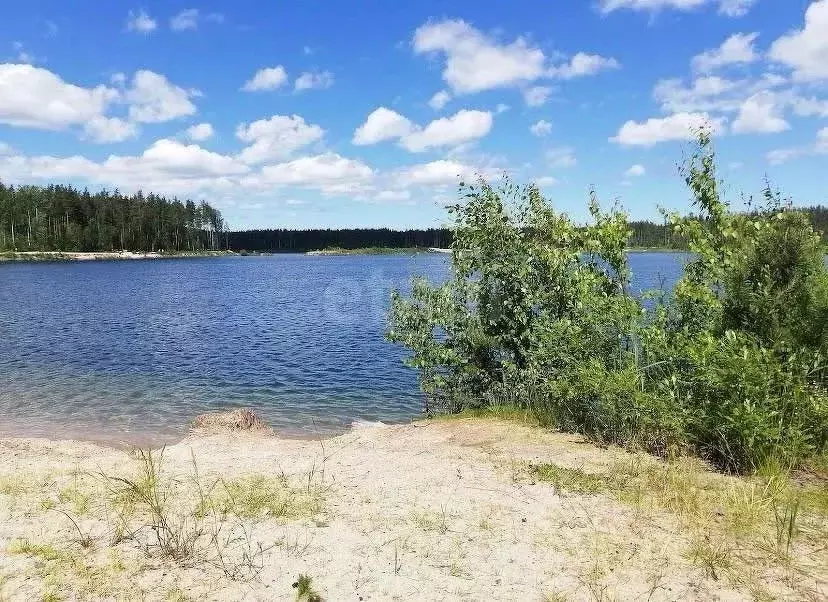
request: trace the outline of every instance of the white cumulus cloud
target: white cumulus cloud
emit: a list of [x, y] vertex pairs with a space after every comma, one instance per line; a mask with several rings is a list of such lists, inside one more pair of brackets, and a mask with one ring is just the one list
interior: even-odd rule
[[91, 88], [86, 88], [67, 83], [51, 71], [26, 64], [0, 64], [0, 122], [8, 125], [49, 130], [61, 130], [73, 125], [81, 125], [102, 117], [112, 103], [119, 99], [118, 91], [102, 85]]
[[135, 73], [130, 88], [126, 94], [126, 99], [130, 103], [129, 114], [131, 120], [140, 123], [159, 123], [194, 114], [197, 109], [190, 99], [200, 94], [196, 91], [183, 89], [169, 82], [165, 76], [148, 70], [141, 70]]
[[369, 145], [384, 141], [397, 139], [402, 147], [412, 152], [421, 152], [438, 147], [455, 146], [478, 139], [489, 133], [493, 122], [492, 112], [473, 110], [462, 110], [451, 116], [437, 119], [422, 127], [396, 112], [381, 106], [370, 114], [364, 123], [355, 131], [352, 142], [356, 145]]
[[374, 170], [358, 160], [350, 159], [331, 152], [318, 155], [298, 158], [294, 160], [263, 167], [260, 174], [251, 178], [247, 183], [256, 186], [294, 186], [321, 190], [327, 194], [345, 194], [363, 191], [368, 182], [374, 177]]
[[759, 33], [736, 33], [723, 42], [718, 48], [706, 51], [696, 56], [692, 60], [693, 68], [698, 71], [707, 73], [722, 67], [735, 64], [750, 64], [759, 58], [753, 46]]
[[795, 79], [806, 81], [816, 81], [828, 79], [828, 26], [828, 0], [815, 0], [808, 8], [805, 15], [805, 23], [802, 29], [792, 31], [776, 40], [770, 48], [769, 54], [772, 59], [787, 66], [792, 69]]
[[720, 129], [723, 121], [712, 118], [708, 113], [691, 113], [683, 112], [674, 114], [661, 118], [651, 118], [644, 122], [638, 122], [630, 120], [623, 124], [616, 135], [609, 140], [623, 146], [652, 146], [660, 142], [688, 140], [692, 138], [696, 130], [710, 126], [714, 131]]
[[767, 92], [760, 92], [747, 99], [741, 106], [737, 118], [732, 122], [732, 132], [741, 134], [754, 133], [777, 133], [790, 129], [790, 125], [781, 115], [781, 106], [776, 104], [774, 94]]
[[467, 165], [449, 160], [439, 160], [401, 169], [397, 175], [397, 182], [402, 186], [434, 186], [456, 184], [463, 178], [473, 177], [475, 173], [474, 169]]
[[287, 80], [287, 73], [285, 68], [281, 65], [274, 67], [263, 68], [257, 71], [252, 78], [245, 83], [242, 88], [243, 91], [269, 91], [277, 89], [283, 85]]
[[236, 137], [249, 145], [239, 155], [240, 160], [248, 164], [263, 163], [270, 160], [285, 158], [297, 150], [322, 139], [325, 132], [320, 126], [306, 123], [300, 115], [275, 115], [267, 119], [258, 120], [248, 124], [243, 123], [238, 126], [236, 132]]
[[186, 136], [191, 140], [196, 141], [203, 141], [211, 138], [214, 134], [214, 127], [209, 123], [199, 123], [188, 128], [185, 132]]
[[333, 74], [328, 71], [321, 72], [303, 72], [296, 80], [294, 86], [295, 91], [300, 91], [314, 89], [325, 89], [331, 87], [334, 82]]
[[546, 57], [541, 50], [530, 45], [525, 39], [520, 37], [510, 43], [501, 43], [462, 20], [444, 20], [426, 24], [416, 29], [413, 40], [413, 48], [416, 53], [442, 53], [446, 61], [442, 77], [454, 92], [460, 94], [511, 86], [532, 81], [544, 75]]
[[406, 149], [413, 152], [420, 152], [437, 147], [454, 146], [484, 137], [491, 129], [493, 121], [492, 115], [489, 111], [467, 110], [461, 110], [452, 116], [434, 120], [423, 128], [416, 130], [401, 138], [401, 145]]
[[413, 131], [415, 126], [410, 120], [396, 112], [385, 107], [380, 107], [369, 115], [364, 123], [355, 131], [352, 141], [354, 145], [362, 146], [375, 144], [382, 141], [405, 137]]
[[108, 117], [100, 116], [92, 119], [84, 125], [84, 132], [85, 138], [97, 143], [109, 143], [120, 142], [138, 136], [138, 128], [136, 124], [116, 117]]
[[620, 62], [613, 58], [579, 52], [572, 57], [568, 63], [552, 67], [549, 72], [549, 76], [565, 79], [570, 79], [588, 76], [596, 74], [602, 71], [618, 69], [621, 67]]

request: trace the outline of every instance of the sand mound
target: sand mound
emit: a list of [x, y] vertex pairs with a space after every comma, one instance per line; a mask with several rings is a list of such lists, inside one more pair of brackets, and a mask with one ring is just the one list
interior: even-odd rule
[[246, 408], [232, 410], [207, 413], [198, 416], [191, 422], [191, 431], [200, 434], [216, 434], [230, 432], [248, 432], [262, 434], [272, 434], [273, 430], [251, 410]]

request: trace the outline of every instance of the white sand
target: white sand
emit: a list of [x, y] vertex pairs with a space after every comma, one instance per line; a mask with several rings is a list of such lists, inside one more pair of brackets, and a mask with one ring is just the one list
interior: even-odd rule
[[[295, 600], [294, 582], [300, 573], [308, 575], [325, 600], [438, 600], [751, 599], [749, 587], [713, 578], [687, 556], [688, 538], [670, 515], [641, 513], [608, 497], [557, 493], [548, 483], [534, 483], [524, 470], [524, 461], [552, 461], [564, 467], [601, 468], [625, 453], [614, 450], [601, 450], [574, 437], [492, 420], [458, 420], [397, 426], [362, 426], [347, 434], [320, 442], [247, 435], [218, 435], [189, 439], [166, 450], [165, 469], [168, 474], [192, 475], [194, 459], [201, 481], [217, 474], [231, 479], [245, 474], [286, 475], [294, 485], [310, 482], [322, 490], [323, 508], [314, 518], [249, 520], [243, 524], [248, 542], [262, 543], [261, 572], [252, 579], [234, 580], [206, 561], [189, 567], [144, 551], [139, 539], [111, 544], [112, 525], [98, 506], [104, 496], [99, 493], [77, 514], [73, 514], [72, 491], [89, 485], [98, 473], [133, 474], [138, 461], [128, 453], [79, 442], [6, 439], [0, 445], [0, 527], [0, 599], [32, 600], [52, 591], [65, 598], [94, 599]], [[56, 562], [12, 550], [22, 537], [32, 544], [49, 544], [74, 554], [74, 569], [55, 568]], [[62, 512], [43, 509], [42, 499], [52, 499], [96, 539], [88, 550], [77, 544], [77, 530]], [[808, 585], [817, 597], [825, 593], [825, 580]], [[781, 579], [778, 590], [795, 597]]]

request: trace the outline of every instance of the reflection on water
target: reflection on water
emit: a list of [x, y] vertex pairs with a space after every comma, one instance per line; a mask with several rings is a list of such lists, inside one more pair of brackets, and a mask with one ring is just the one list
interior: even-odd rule
[[[414, 372], [402, 366], [403, 350], [383, 341], [390, 290], [407, 287], [412, 275], [423, 275], [435, 281], [445, 278], [448, 256], [424, 254], [412, 256], [315, 257], [299, 255], [241, 258], [0, 265], [0, 435], [42, 436], [158, 444], [179, 439], [194, 415], [219, 408], [250, 405], [281, 434], [302, 436], [342, 432], [354, 419], [404, 421], [416, 416], [422, 407]], [[635, 253], [629, 256], [637, 289], [658, 286], [661, 273], [668, 288], [676, 280], [683, 256], [663, 253]]]

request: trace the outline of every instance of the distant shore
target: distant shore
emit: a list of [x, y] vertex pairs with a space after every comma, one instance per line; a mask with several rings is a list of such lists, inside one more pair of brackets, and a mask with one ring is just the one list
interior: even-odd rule
[[114, 260], [135, 260], [181, 258], [193, 258], [227, 256], [237, 254], [232, 251], [175, 252], [171, 253], [118, 251], [114, 252], [83, 252], [61, 251], [16, 251], [14, 252], [0, 252], [0, 262], [36, 262], [59, 261], [91, 261]]
[[348, 249], [337, 247], [324, 248], [326, 249], [308, 251], [304, 254], [315, 256], [367, 255], [404, 255], [424, 253], [451, 253], [450, 249], [427, 247], [371, 247]]

